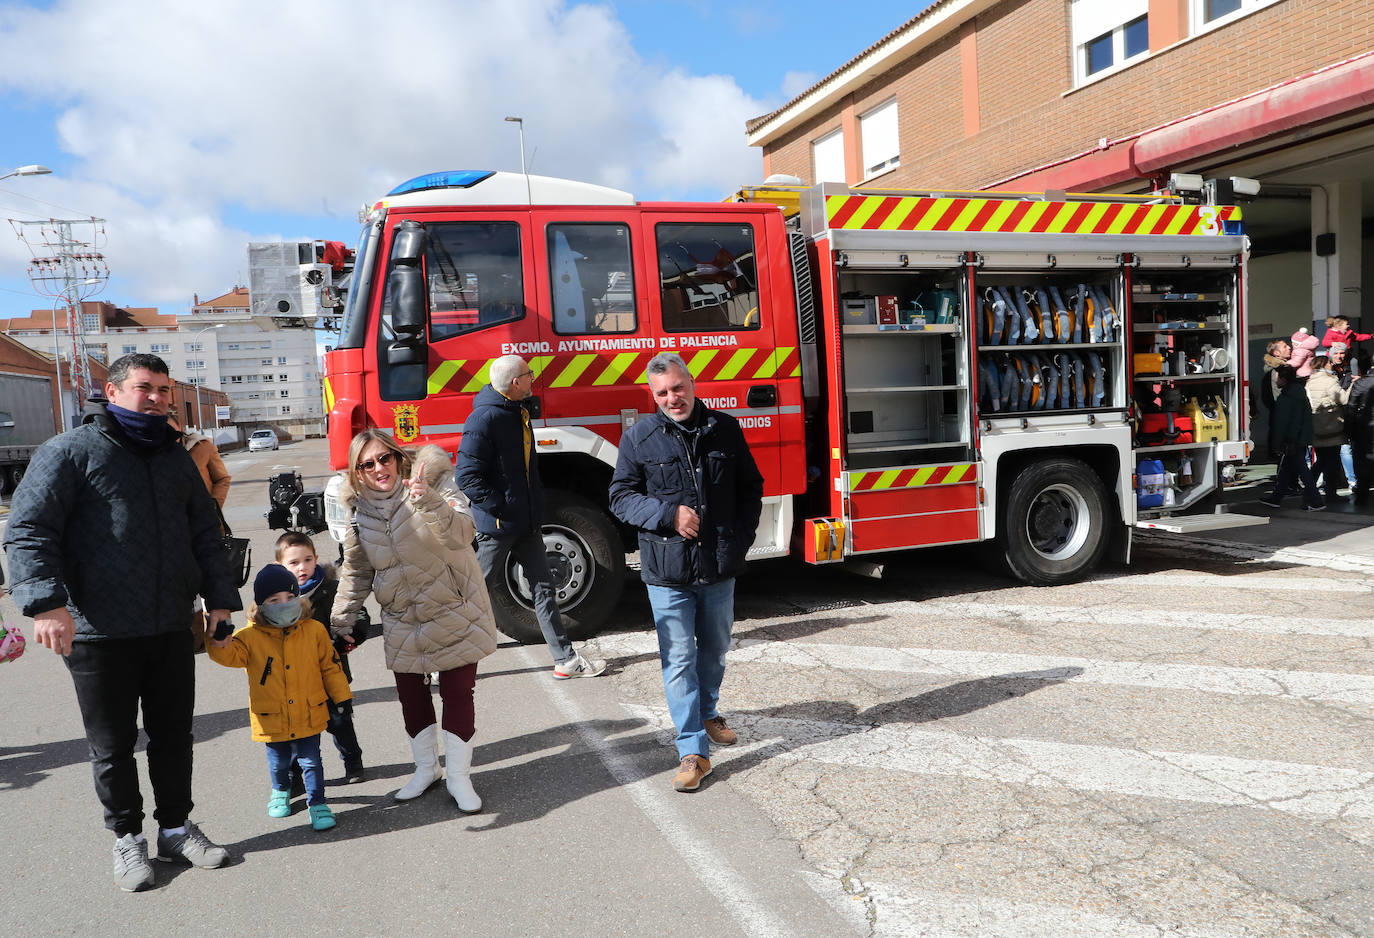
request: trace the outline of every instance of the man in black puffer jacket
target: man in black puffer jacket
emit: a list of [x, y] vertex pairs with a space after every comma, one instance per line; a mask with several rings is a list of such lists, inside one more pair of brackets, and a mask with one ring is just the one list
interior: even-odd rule
[[710, 772], [709, 743], [732, 745], [738, 738], [716, 711], [733, 621], [734, 577], [742, 571], [760, 519], [763, 481], [737, 420], [694, 399], [694, 382], [683, 359], [675, 353], [660, 353], [647, 366], [648, 382], [659, 412], [633, 425], [621, 438], [618, 461], [610, 489], [611, 510], [619, 519], [639, 529], [641, 571], [655, 616], [666, 697], [675, 724], [680, 765], [672, 784], [679, 791], [695, 791]]
[[166, 364], [157, 356], [138, 354], [117, 359], [109, 368], [108, 403], [92, 401], [82, 425], [41, 445], [14, 496], [5, 537], [16, 604], [35, 621], [35, 640], [63, 656], [73, 680], [91, 752], [97, 794], [104, 807], [106, 826], [115, 832], [114, 873], [117, 886], [135, 892], [154, 884], [142, 830], [144, 815], [134, 755], [141, 702], [158, 832], [159, 857], [207, 868], [221, 866], [229, 857], [190, 821], [194, 684], [193, 642], [187, 612], [198, 594], [210, 609], [208, 631], [242, 606], [222, 549], [219, 516], [195, 464], [166, 423], [172, 388]]
[[519, 355], [507, 355], [493, 362], [489, 371], [491, 383], [481, 389], [474, 401], [474, 410], [465, 423], [456, 462], [455, 482], [471, 502], [477, 530], [477, 555], [490, 591], [502, 590], [507, 556], [520, 563], [533, 592], [536, 617], [554, 662], [554, 679], [598, 676], [606, 669], [605, 660], [585, 658], [574, 650], [562, 622], [542, 534], [545, 501], [528, 409], [523, 402], [531, 396], [535, 373]]

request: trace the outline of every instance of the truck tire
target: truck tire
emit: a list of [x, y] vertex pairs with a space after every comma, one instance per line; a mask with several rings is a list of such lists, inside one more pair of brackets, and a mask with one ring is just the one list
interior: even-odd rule
[[1012, 576], [1032, 585], [1054, 585], [1081, 580], [1098, 565], [1109, 543], [1107, 527], [1111, 515], [1102, 481], [1088, 465], [1077, 459], [1059, 458], [1034, 463], [1021, 470], [1008, 489], [996, 540], [1001, 562]]
[[25, 465], [20, 464], [2, 468], [0, 472], [0, 488], [3, 488], [3, 494], [7, 496], [12, 494], [17, 488], [25, 474]]
[[[543, 527], [546, 550], [556, 589], [563, 625], [570, 639], [584, 640], [596, 634], [606, 624], [621, 595], [625, 572], [625, 556], [618, 529], [606, 513], [584, 498], [568, 492], [549, 491]], [[487, 582], [497, 627], [506, 635], [526, 645], [544, 642], [533, 608], [533, 599], [520, 567], [504, 550], [496, 559]]]

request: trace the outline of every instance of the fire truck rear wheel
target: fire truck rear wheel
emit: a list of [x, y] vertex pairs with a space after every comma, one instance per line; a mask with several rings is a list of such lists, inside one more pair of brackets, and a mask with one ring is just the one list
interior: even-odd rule
[[1107, 546], [1108, 503], [1102, 481], [1088, 465], [1076, 459], [1057, 459], [1034, 463], [1019, 472], [1008, 490], [1005, 513], [1000, 520], [998, 542], [1002, 560], [1011, 576], [1034, 585], [1054, 585], [1080, 580], [1098, 565]]
[[[625, 558], [619, 533], [610, 518], [591, 502], [570, 492], [548, 492], [543, 529], [545, 544], [564, 627], [571, 639], [583, 640], [596, 634], [606, 624], [622, 593], [625, 570]], [[506, 635], [524, 644], [538, 644], [544, 641], [533, 607], [533, 598], [519, 566], [508, 554], [498, 556], [488, 586], [497, 627]]]

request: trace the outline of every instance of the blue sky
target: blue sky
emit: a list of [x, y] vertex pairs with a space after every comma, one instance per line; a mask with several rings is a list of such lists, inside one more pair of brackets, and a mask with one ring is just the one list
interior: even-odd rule
[[[402, 179], [439, 168], [519, 169], [519, 134], [502, 116], [523, 116], [531, 171], [627, 188], [642, 198], [715, 199], [760, 176], [760, 153], [745, 146], [743, 122], [779, 106], [929, 4], [880, 0], [842, 9], [833, 3], [763, 1], [745, 5], [702, 0], [629, 0], [597, 5], [547, 0], [417, 0], [392, 6], [357, 0], [318, 3], [242, 0], [187, 5], [183, 0], [63, 0], [37, 4], [0, 1], [0, 174], [30, 162], [49, 166], [53, 175], [0, 180], [0, 217], [104, 217], [112, 278], [100, 299], [175, 312], [246, 280], [246, 241], [321, 238], [355, 241], [357, 209]], [[24, 275], [30, 254], [5, 223], [0, 229], [0, 319], [46, 305]]]

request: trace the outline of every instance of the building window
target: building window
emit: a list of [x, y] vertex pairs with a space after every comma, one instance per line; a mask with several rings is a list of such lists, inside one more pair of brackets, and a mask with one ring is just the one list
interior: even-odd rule
[[233, 375], [229, 377], [230, 384], [239, 384], [243, 383], [243, 376], [239, 375]]
[[278, 380], [282, 382], [286, 382], [289, 380], [289, 376], [286, 374], [278, 374]]
[[286, 356], [279, 356], [277, 359], [277, 365], [286, 365], [288, 361]]
[[194, 342], [192, 343], [187, 343], [185, 347], [185, 353], [199, 353], [203, 351], [203, 343], [199, 342]]
[[897, 101], [893, 99], [860, 117], [860, 131], [865, 180], [900, 166], [897, 115]]
[[264, 366], [270, 366], [274, 363], [271, 358], [265, 358], [260, 360], [260, 364]]
[[227, 351], [228, 350], [239, 350], [240, 346], [239, 343], [227, 343], [225, 347]]
[[1279, 0], [1189, 0], [1192, 8], [1193, 28], [1194, 32], [1200, 32], [1244, 16], [1259, 9], [1273, 4]]
[[83, 330], [86, 332], [99, 332], [100, 320], [99, 314], [83, 313], [82, 316]]
[[837, 130], [812, 142], [813, 169], [816, 183], [827, 182], [847, 182], [845, 170], [843, 130]]
[[1075, 60], [1076, 81], [1080, 83], [1106, 75], [1148, 55], [1149, 51], [1147, 0], [1074, 0], [1072, 8], [1072, 25], [1076, 51]]
[[265, 383], [273, 383], [275, 379], [272, 374], [263, 374], [261, 380]]
[[155, 343], [151, 345], [151, 354], [166, 354], [170, 352], [170, 344], [165, 344]]
[[283, 405], [280, 409], [281, 415], [287, 415], [291, 414], [291, 407], [288, 405]]
[[291, 395], [288, 389], [283, 389], [279, 391], [279, 397], [283, 398], [287, 398]]
[[133, 345], [123, 345], [121, 348], [121, 354], [124, 355], [133, 354], [137, 353], [137, 346]]

